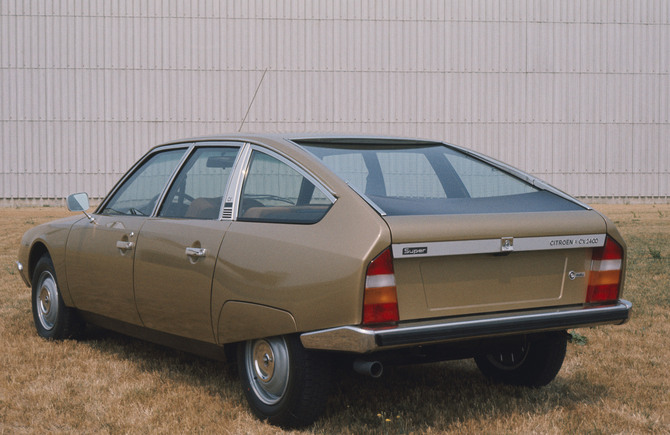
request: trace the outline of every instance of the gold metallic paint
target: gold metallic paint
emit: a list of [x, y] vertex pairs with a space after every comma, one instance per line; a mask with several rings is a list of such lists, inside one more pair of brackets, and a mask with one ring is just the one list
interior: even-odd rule
[[[138, 311], [144, 325], [149, 328], [206, 342], [214, 342], [213, 326], [210, 312], [211, 286], [217, 254], [226, 230], [230, 225], [229, 221], [151, 218], [144, 224], [137, 244], [134, 277], [135, 298]], [[187, 256], [185, 252], [187, 247], [194, 247], [206, 249], [206, 256], [197, 259]]]
[[111, 216], [95, 215], [96, 225], [83, 218], [73, 225], [68, 239], [66, 252], [64, 256], [67, 267], [67, 278], [71, 295], [75, 306], [79, 309], [115, 318], [136, 325], [142, 324], [136, 309], [133, 287], [133, 262], [135, 255], [135, 248], [124, 251], [117, 248], [116, 241], [137, 242], [137, 236], [147, 217], [137, 216]]
[[229, 301], [224, 305], [218, 318], [217, 335], [217, 343], [235, 342], [272, 335], [283, 335], [297, 332], [295, 320], [291, 314], [286, 311], [273, 308], [267, 306], [236, 301]]
[[[594, 211], [430, 216], [398, 216], [382, 218], [338, 177], [326, 169], [320, 160], [276, 134], [208, 137], [206, 141], [240, 140], [272, 149], [305, 168], [337, 198], [330, 211], [316, 224], [304, 225], [230, 221], [182, 221], [130, 216], [96, 216], [97, 226], [80, 215], [32, 228], [23, 236], [18, 260], [31, 269], [30, 253], [37, 243], [44, 243], [52, 257], [65, 303], [77, 308], [141, 326], [140, 313], [147, 327], [202, 341], [224, 343], [288, 333], [312, 331], [361, 323], [365, 274], [368, 263], [392, 243], [401, 243], [607, 233], [625, 248], [624, 241], [610, 220]], [[394, 264], [401, 320], [457, 315], [582, 303], [588, 278], [591, 249], [572, 249], [561, 251], [513, 253], [508, 256], [480, 255], [395, 259]], [[207, 248], [207, 257], [193, 262], [184, 252], [188, 245]], [[135, 249], [124, 253], [115, 246], [117, 240], [136, 241]], [[571, 270], [587, 272], [586, 277], [567, 282], [566, 273]], [[133, 258], [138, 276], [132, 282]], [[192, 139], [174, 143], [192, 143]]]

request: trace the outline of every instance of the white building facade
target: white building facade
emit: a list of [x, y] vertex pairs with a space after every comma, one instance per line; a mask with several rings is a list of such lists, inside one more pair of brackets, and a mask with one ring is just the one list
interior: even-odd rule
[[0, 0], [0, 204], [51, 203], [79, 190], [102, 197], [137, 158], [154, 145], [172, 139], [218, 133], [306, 131], [379, 134], [439, 139], [480, 151], [532, 173], [571, 194], [593, 201], [669, 202], [670, 196], [670, 1], [664, 0], [367, 0], [229, 0]]

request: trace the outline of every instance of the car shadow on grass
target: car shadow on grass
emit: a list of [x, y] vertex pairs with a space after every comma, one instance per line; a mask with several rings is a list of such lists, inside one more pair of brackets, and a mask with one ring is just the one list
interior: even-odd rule
[[[472, 360], [461, 360], [436, 363], [402, 366], [385, 366], [383, 375], [376, 379], [355, 373], [349, 364], [339, 363], [334, 366], [332, 389], [325, 415], [306, 431], [314, 433], [409, 433], [430, 430], [453, 430], [471, 421], [482, 422], [519, 415], [543, 415], [560, 409], [569, 410], [582, 404], [595, 404], [608, 395], [608, 387], [591, 383], [583, 375], [560, 375], [548, 386], [541, 388], [513, 387], [492, 382], [481, 374]], [[95, 327], [88, 327], [82, 343], [102, 353], [131, 362], [141, 371], [158, 376], [164, 381], [202, 388], [205, 393], [222, 401], [222, 408], [226, 408], [225, 401], [233, 401], [232, 407], [238, 408], [244, 401], [234, 361], [222, 362], [176, 350]]]
[[484, 377], [471, 359], [407, 366], [385, 367], [383, 377], [376, 379], [362, 376], [343, 367], [335, 371], [337, 380], [329, 404], [327, 414], [317, 425], [316, 432], [367, 432], [404, 433], [422, 432], [428, 430], [453, 430], [473, 420], [479, 425], [484, 421], [517, 415], [543, 415], [558, 409], [570, 410], [581, 404], [595, 404], [608, 394], [607, 386], [590, 384], [584, 377], [577, 379], [559, 376], [546, 387], [538, 388], [515, 387], [492, 382]]
[[209, 394], [222, 397], [220, 388], [234, 384], [237, 386], [237, 375], [235, 365], [228, 361], [224, 361], [193, 354], [150, 342], [95, 326], [87, 325], [84, 335], [80, 337], [79, 341], [97, 351], [131, 362], [141, 371], [158, 375], [165, 380], [175, 382], [187, 382], [191, 385], [206, 388]]

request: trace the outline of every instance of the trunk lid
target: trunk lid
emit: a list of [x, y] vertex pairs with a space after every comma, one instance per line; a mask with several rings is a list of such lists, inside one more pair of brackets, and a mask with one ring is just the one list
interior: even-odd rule
[[400, 321], [407, 320], [577, 304], [584, 303], [593, 248], [603, 246], [606, 238], [606, 224], [603, 218], [593, 210], [522, 213], [496, 213], [463, 215], [415, 216], [384, 216], [391, 232]]

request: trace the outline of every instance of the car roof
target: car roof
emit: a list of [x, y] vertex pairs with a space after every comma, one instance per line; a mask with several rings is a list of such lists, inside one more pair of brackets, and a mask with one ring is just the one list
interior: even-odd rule
[[240, 141], [259, 142], [263, 143], [272, 142], [313, 143], [343, 144], [367, 144], [371, 145], [378, 144], [387, 144], [391, 142], [398, 145], [413, 145], [442, 144], [443, 142], [434, 140], [378, 135], [342, 134], [328, 133], [330, 134], [314, 133], [234, 133], [230, 134], [222, 134], [181, 139], [164, 143], [156, 147], [184, 143], [215, 141]]

